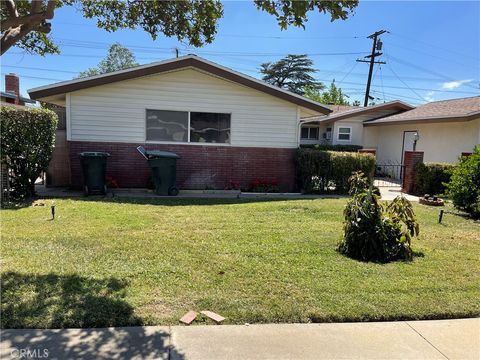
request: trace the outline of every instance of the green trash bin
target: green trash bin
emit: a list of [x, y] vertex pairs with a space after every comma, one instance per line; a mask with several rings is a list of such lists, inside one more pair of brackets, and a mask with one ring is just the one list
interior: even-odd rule
[[179, 191], [176, 185], [176, 163], [180, 156], [174, 153], [170, 152], [154, 150], [144, 150], [144, 154], [147, 158], [148, 163], [151, 169], [153, 181], [155, 185], [155, 190], [157, 195], [170, 196], [174, 196], [178, 195]]
[[104, 152], [80, 152], [81, 165], [83, 173], [84, 187], [84, 191], [85, 195], [100, 194], [106, 194], [107, 190], [106, 181], [105, 179], [106, 175], [106, 169], [107, 159], [111, 154]]

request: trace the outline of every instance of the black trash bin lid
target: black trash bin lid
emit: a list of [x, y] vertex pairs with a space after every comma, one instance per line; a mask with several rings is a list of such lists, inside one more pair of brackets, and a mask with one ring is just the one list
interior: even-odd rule
[[103, 152], [83, 152], [79, 154], [81, 155], [79, 156], [84, 157], [109, 157], [110, 155], [109, 153]]
[[146, 150], [145, 153], [148, 158], [173, 158], [178, 159], [181, 157], [180, 156], [172, 152], [163, 151], [157, 150]]

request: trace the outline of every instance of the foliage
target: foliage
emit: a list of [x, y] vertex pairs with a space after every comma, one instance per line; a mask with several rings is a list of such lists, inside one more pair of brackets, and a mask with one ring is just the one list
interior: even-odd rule
[[455, 166], [454, 164], [442, 163], [418, 163], [414, 170], [413, 194], [421, 196], [427, 194], [432, 195], [445, 194], [445, 184], [449, 182], [451, 177], [452, 172]]
[[306, 148], [312, 149], [330, 151], [352, 152], [357, 152], [363, 148], [362, 146], [358, 145], [351, 145], [333, 144], [335, 145], [327, 144], [303, 144], [299, 146], [302, 148], [308, 149]]
[[348, 180], [349, 186], [349, 190], [348, 195], [353, 196], [365, 191], [372, 189], [372, 193], [375, 195], [380, 196], [380, 192], [379, 188], [373, 185], [372, 178], [367, 177], [362, 171], [357, 171], [352, 173], [352, 176]]
[[472, 154], [468, 156], [462, 156], [458, 165], [453, 169], [451, 179], [447, 186], [447, 194], [455, 206], [459, 209], [465, 211], [475, 218], [480, 218], [480, 145], [477, 144]]
[[[154, 41], [161, 32], [168, 37], [175, 37], [180, 41], [196, 47], [213, 42], [216, 33], [219, 19], [223, 17], [223, 6], [219, 0], [206, 0], [164, 1], [160, 0], [140, 1], [82, 0], [35, 1], [21, 0], [2, 1], [0, 16], [2, 24], [2, 54], [14, 45], [33, 53], [44, 55], [50, 53], [59, 53], [59, 49], [47, 35], [51, 29], [50, 21], [54, 16], [55, 10], [63, 6], [73, 6], [83, 17], [96, 20], [96, 26], [109, 32], [113, 32], [122, 29], [134, 29], [139, 28], [150, 34]], [[329, 14], [331, 21], [339, 19], [345, 20], [354, 10], [358, 4], [358, 0], [326, 1], [288, 1], [254, 0], [255, 5], [258, 9], [274, 16], [282, 30], [289, 26], [304, 27], [308, 19], [308, 13], [314, 11], [321, 13]]]
[[307, 13], [310, 11], [318, 10], [318, 12], [329, 13], [331, 16], [331, 21], [339, 19], [345, 20], [356, 7], [358, 4], [358, 0], [344, 0], [327, 2], [319, 0], [309, 1], [270, 0], [255, 0], [257, 7], [275, 16], [282, 30], [286, 29], [290, 25], [306, 28], [304, 24], [308, 21]]
[[313, 66], [313, 61], [306, 55], [294, 55], [290, 54], [274, 63], [269, 62], [261, 64], [261, 68], [260, 71], [263, 75], [262, 79], [268, 83], [288, 90], [298, 94], [303, 95], [306, 88], [318, 89], [318, 90], [323, 88], [323, 84], [316, 81], [312, 74], [318, 71]]
[[298, 149], [296, 156], [297, 171], [300, 185], [303, 191], [307, 193], [327, 193], [332, 192], [340, 194], [347, 194], [349, 190], [349, 177], [356, 171], [360, 171], [372, 178], [375, 167], [375, 157], [370, 154], [345, 152], [315, 150], [313, 149]]
[[390, 203], [385, 206], [379, 203], [379, 197], [372, 192], [371, 188], [367, 189], [368, 178], [361, 179], [361, 175], [355, 173], [350, 180], [353, 187], [351, 191], [352, 197], [347, 204], [344, 211], [344, 237], [336, 248], [342, 253], [352, 258], [363, 261], [372, 261], [384, 263], [400, 259], [410, 260], [412, 258], [411, 239], [419, 234], [419, 226], [416, 220], [412, 205], [404, 196], [398, 196]]
[[349, 96], [343, 93], [342, 89], [335, 85], [335, 80], [333, 80], [328, 90], [322, 92], [317, 88], [315, 88], [310, 86], [306, 86], [304, 96], [318, 102], [329, 105], [350, 105], [348, 100]]
[[279, 188], [278, 181], [274, 180], [262, 179], [256, 179], [252, 180], [249, 186], [249, 191], [253, 192], [270, 193], [275, 193], [279, 192]]
[[126, 69], [139, 65], [136, 61], [134, 54], [127, 48], [118, 43], [114, 43], [109, 48], [107, 56], [102, 60], [100, 62], [97, 67], [88, 69], [79, 73], [79, 78], [112, 72], [114, 71]]
[[45, 109], [18, 108], [9, 106], [1, 106], [0, 129], [1, 161], [7, 164], [9, 171], [9, 179], [12, 199], [18, 199], [25, 198], [34, 195], [34, 188], [35, 180], [39, 177], [41, 173], [47, 169], [53, 152], [58, 117], [53, 111]]
[[[46, 328], [94, 326], [98, 327], [139, 325], [135, 317], [144, 325], [175, 325], [187, 309], [211, 309], [225, 316], [228, 324], [370, 321], [479, 317], [480, 311], [478, 276], [480, 272], [478, 230], [479, 224], [467, 218], [446, 214], [440, 227], [437, 222], [438, 208], [413, 204], [422, 232], [421, 241], [414, 242], [415, 262], [393, 262], [384, 267], [375, 263], [359, 263], [333, 250], [342, 235], [343, 210], [347, 199], [293, 200], [266, 199], [174, 198], [122, 198], [77, 199], [40, 199], [31, 205], [1, 211], [2, 240], [0, 244], [2, 290], [1, 303], [3, 328]], [[53, 201], [58, 215], [54, 221], [47, 221]], [[87, 358], [85, 351], [77, 358]]]

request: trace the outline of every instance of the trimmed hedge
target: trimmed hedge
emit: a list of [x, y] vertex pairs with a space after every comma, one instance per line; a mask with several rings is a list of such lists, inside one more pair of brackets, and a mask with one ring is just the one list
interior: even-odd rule
[[447, 186], [447, 194], [452, 201], [455, 207], [466, 212], [472, 216], [473, 218], [480, 219], [480, 145], [476, 145], [472, 154], [468, 156], [462, 156], [460, 159], [460, 163], [453, 169], [451, 179]]
[[300, 145], [300, 148], [307, 149], [311, 149], [327, 151], [333, 151], [352, 152], [357, 152], [363, 148], [362, 146], [356, 145], [344, 145], [338, 144], [334, 145], [324, 144], [303, 144], [305, 145]]
[[373, 175], [375, 167], [375, 156], [365, 153], [358, 153], [316, 150], [312, 149], [298, 149], [296, 157], [297, 170], [300, 186], [305, 193], [327, 193], [348, 194], [349, 190], [349, 179], [355, 171], [361, 171], [371, 179]]
[[23, 108], [8, 106], [1, 106], [0, 125], [1, 161], [6, 164], [10, 171], [9, 178], [11, 193], [13, 199], [20, 199], [34, 195], [34, 185], [37, 178], [47, 169], [53, 153], [58, 116], [52, 111], [45, 109]]
[[455, 165], [454, 164], [440, 163], [419, 163], [414, 170], [414, 175], [413, 194], [422, 196], [426, 194], [433, 195], [444, 194], [446, 189], [445, 184], [449, 182]]

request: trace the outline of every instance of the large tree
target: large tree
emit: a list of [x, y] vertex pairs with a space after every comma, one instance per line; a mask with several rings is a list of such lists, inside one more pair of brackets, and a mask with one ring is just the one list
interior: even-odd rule
[[349, 96], [343, 93], [342, 89], [336, 86], [334, 79], [328, 89], [328, 90], [321, 92], [317, 89], [308, 86], [305, 90], [305, 96], [313, 100], [324, 104], [339, 105], [350, 105], [348, 100]]
[[316, 81], [316, 79], [311, 75], [318, 71], [313, 66], [313, 61], [306, 55], [294, 55], [290, 54], [276, 62], [272, 63], [270, 62], [261, 64], [260, 71], [263, 75], [262, 79], [271, 84], [288, 90], [298, 94], [303, 95], [307, 87], [316, 90], [320, 90], [324, 87], [322, 83]]
[[[55, 10], [63, 6], [74, 6], [84, 17], [96, 19], [98, 27], [110, 32], [126, 28], [134, 29], [139, 28], [149, 33], [154, 40], [160, 32], [169, 37], [175, 36], [180, 41], [184, 41], [195, 47], [212, 42], [216, 33], [218, 21], [223, 15], [223, 6], [219, 0], [193, 0], [173, 1], [151, 0], [147, 1], [133, 0], [116, 1], [112, 0], [1, 0], [0, 20], [1, 24], [1, 54], [5, 53], [9, 48], [15, 45], [32, 53], [43, 55], [49, 53], [59, 53], [59, 49], [48, 36], [51, 29], [49, 21], [54, 18]], [[253, 0], [257, 8], [274, 16], [282, 30], [291, 25], [301, 27], [308, 21], [308, 12], [315, 11], [328, 13], [332, 21], [339, 19], [346, 19], [358, 4], [358, 0], [328, 1], [323, 0], [301, 1], [279, 0]]]
[[113, 43], [109, 49], [106, 57], [102, 60], [100, 62], [97, 67], [90, 68], [80, 73], [78, 77], [86, 77], [115, 71], [129, 68], [140, 65], [136, 61], [134, 54], [127, 48], [118, 43]]

